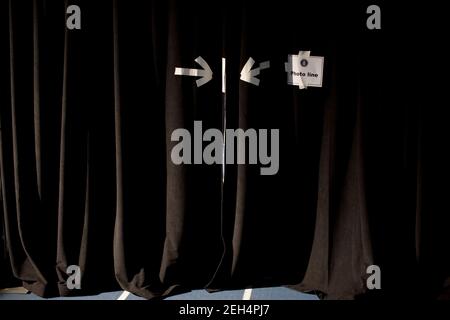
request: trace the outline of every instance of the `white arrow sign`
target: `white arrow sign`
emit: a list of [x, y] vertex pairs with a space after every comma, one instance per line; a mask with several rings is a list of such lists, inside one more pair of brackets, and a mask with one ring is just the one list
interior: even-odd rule
[[244, 66], [240, 74], [241, 75], [240, 79], [246, 82], [250, 83], [254, 85], [259, 86], [260, 79], [256, 78], [257, 75], [259, 75], [261, 70], [268, 69], [270, 66], [270, 61], [267, 61], [260, 63], [259, 67], [252, 69], [253, 65], [255, 64], [255, 60], [254, 59], [250, 57]]
[[181, 68], [177, 67], [176, 66], [174, 75], [187, 76], [200, 76], [201, 78], [197, 80], [196, 81], [197, 87], [199, 87], [205, 84], [211, 80], [212, 78], [213, 73], [211, 69], [205, 60], [200, 56], [195, 59], [195, 62], [199, 64], [203, 69], [197, 69]]

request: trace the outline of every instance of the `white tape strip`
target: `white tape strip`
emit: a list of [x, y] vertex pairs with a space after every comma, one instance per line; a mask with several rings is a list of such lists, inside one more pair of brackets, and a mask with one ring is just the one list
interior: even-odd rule
[[[310, 56], [310, 51], [299, 51], [299, 60], [298, 58], [299, 64], [302, 58], [306, 58]], [[305, 85], [303, 80], [301, 76], [299, 76], [299, 87], [300, 89], [304, 89], [308, 87]]]
[[222, 58], [222, 93], [225, 93], [226, 91], [226, 59], [224, 58]]
[[263, 61], [265, 62], [261, 62], [259, 66], [260, 70], [262, 70], [270, 68], [270, 61]]
[[310, 56], [310, 52], [312, 51], [299, 51], [299, 57], [308, 57]]
[[130, 294], [130, 292], [126, 291], [124, 291], [119, 297], [117, 300], [126, 300]]
[[200, 73], [204, 70], [196, 69], [181, 68], [177, 67], [176, 69], [175, 67], [175, 75], [188, 76], [198, 76], [203, 75]]
[[244, 292], [242, 300], [251, 300], [252, 293], [252, 289], [245, 289]]

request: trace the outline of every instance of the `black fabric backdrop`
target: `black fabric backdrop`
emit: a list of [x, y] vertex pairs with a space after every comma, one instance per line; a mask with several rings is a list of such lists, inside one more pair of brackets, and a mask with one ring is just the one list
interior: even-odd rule
[[[236, 4], [225, 1], [85, 1], [10, 0], [0, 2], [0, 86], [2, 225], [4, 236], [0, 280], [20, 279], [24, 286], [41, 296], [84, 295], [122, 288], [149, 299], [195, 288], [221, 289], [279, 285], [287, 285], [328, 298], [387, 297], [426, 295], [436, 297], [449, 285], [450, 267], [449, 214], [445, 199], [450, 187], [438, 187], [436, 182], [449, 178], [448, 158], [441, 150], [446, 141], [424, 106], [418, 107], [409, 87], [403, 91], [401, 84], [412, 83], [402, 68], [409, 68], [402, 57], [402, 44], [410, 35], [406, 28], [395, 28], [400, 12], [382, 2], [382, 30], [370, 31], [365, 27], [367, 3], [341, 5], [310, 1], [261, 3], [247, 0]], [[203, 128], [259, 128], [280, 128], [280, 169], [276, 176], [261, 176], [257, 165], [227, 165], [223, 186], [220, 165], [174, 165], [170, 159], [172, 130], [179, 128], [192, 129], [194, 120], [203, 120]], [[288, 54], [297, 54], [299, 50], [311, 50], [312, 55], [325, 57], [324, 87], [303, 90], [287, 85], [284, 67]], [[198, 89], [193, 78], [174, 76], [174, 67], [197, 67], [193, 59], [202, 55], [214, 72], [213, 80]], [[239, 80], [239, 72], [250, 56], [258, 62], [270, 60], [270, 69], [262, 71], [260, 87]], [[65, 29], [66, 5], [77, 4], [82, 8], [82, 30]], [[81, 290], [68, 290], [65, 284], [68, 265], [79, 265], [82, 272]], [[372, 264], [380, 265], [382, 290], [368, 291], [366, 267]], [[222, 56], [227, 58], [226, 114], [223, 105], [220, 74]]]

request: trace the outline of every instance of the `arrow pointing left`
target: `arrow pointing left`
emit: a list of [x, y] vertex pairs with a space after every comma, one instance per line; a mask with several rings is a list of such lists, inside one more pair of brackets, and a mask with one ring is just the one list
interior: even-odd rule
[[205, 60], [200, 56], [193, 60], [200, 65], [203, 69], [197, 69], [181, 68], [177, 67], [176, 66], [174, 75], [187, 76], [200, 76], [201, 78], [196, 80], [197, 87], [199, 87], [205, 84], [211, 80], [212, 78], [213, 73], [211, 69]]
[[243, 81], [250, 83], [259, 87], [260, 79], [256, 78], [257, 75], [259, 75], [261, 70], [268, 69], [270, 66], [270, 61], [261, 62], [259, 66], [259, 67], [252, 69], [252, 68], [255, 63], [255, 61], [251, 56], [246, 63], [241, 71], [240, 75], [241, 75], [240, 79]]

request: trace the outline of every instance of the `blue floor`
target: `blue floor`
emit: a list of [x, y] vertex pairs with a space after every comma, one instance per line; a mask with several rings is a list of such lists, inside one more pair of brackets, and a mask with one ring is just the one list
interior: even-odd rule
[[[243, 300], [244, 296], [249, 300], [318, 300], [316, 295], [302, 293], [294, 290], [282, 287], [272, 287], [270, 288], [247, 289], [247, 291], [243, 290], [233, 290], [209, 293], [205, 290], [195, 290], [190, 292], [169, 297], [165, 300]], [[121, 291], [116, 292], [109, 292], [93, 296], [71, 297], [44, 299], [33, 294], [22, 294], [0, 293], [0, 300], [118, 300], [121, 296], [122, 300], [145, 300], [132, 294], [125, 293]]]

